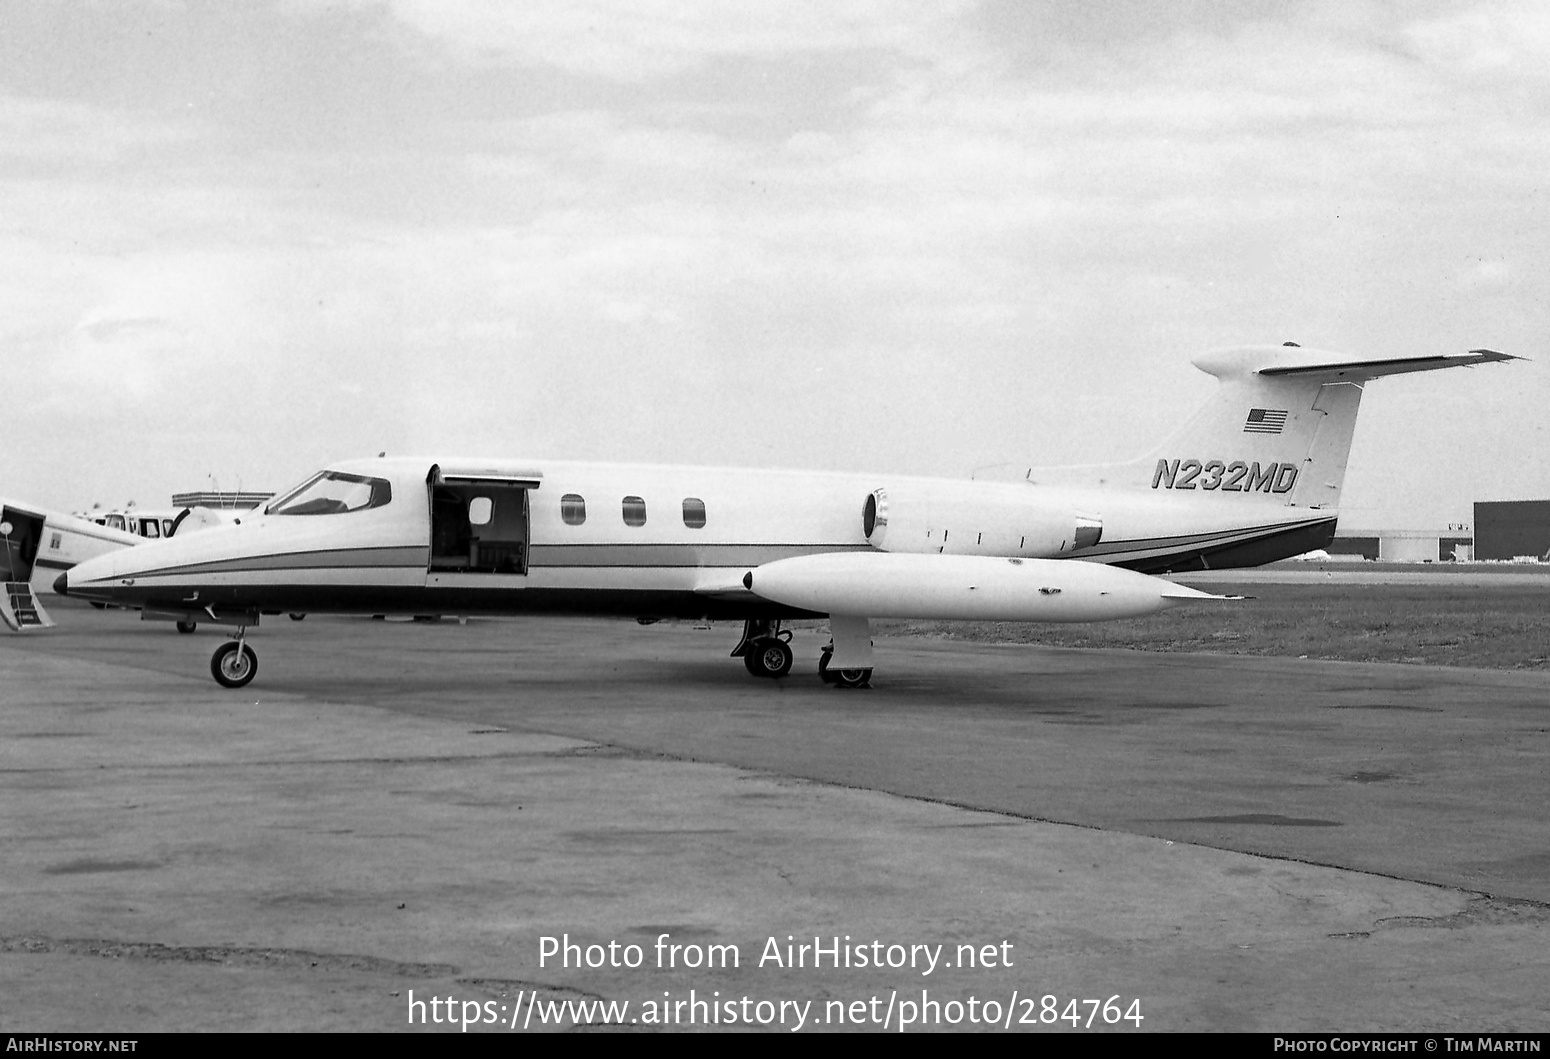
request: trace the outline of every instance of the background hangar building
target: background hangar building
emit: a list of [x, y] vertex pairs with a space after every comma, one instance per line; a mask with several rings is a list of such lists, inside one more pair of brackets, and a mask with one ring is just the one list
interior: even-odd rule
[[1550, 500], [1475, 501], [1472, 534], [1467, 527], [1453, 526], [1444, 531], [1428, 530], [1356, 530], [1339, 532], [1327, 550], [1331, 556], [1400, 562], [1547, 560], [1550, 556]]

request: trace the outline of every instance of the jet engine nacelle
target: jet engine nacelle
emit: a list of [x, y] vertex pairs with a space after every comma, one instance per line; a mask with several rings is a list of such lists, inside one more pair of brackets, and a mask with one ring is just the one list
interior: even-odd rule
[[1098, 544], [1102, 534], [1102, 519], [1054, 500], [1031, 484], [972, 482], [913, 483], [876, 489], [864, 500], [863, 527], [868, 542], [877, 550], [893, 553], [925, 553], [1037, 558], [1057, 557]]

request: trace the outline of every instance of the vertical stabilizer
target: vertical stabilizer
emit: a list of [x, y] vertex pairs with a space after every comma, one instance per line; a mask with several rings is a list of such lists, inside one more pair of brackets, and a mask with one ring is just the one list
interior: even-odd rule
[[1135, 489], [1203, 498], [1209, 494], [1247, 494], [1275, 503], [1330, 510], [1338, 507], [1357, 415], [1366, 382], [1387, 375], [1519, 359], [1485, 349], [1457, 355], [1369, 359], [1287, 345], [1239, 347], [1207, 353], [1192, 363], [1221, 381], [1216, 393], [1166, 442], [1141, 459], [1119, 464], [1057, 469], [1030, 468], [1026, 477], [1036, 483]]

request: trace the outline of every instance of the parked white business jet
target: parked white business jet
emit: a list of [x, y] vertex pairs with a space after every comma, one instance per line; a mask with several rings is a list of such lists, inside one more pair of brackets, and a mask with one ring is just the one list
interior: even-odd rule
[[1159, 450], [1132, 463], [1026, 472], [1011, 481], [917, 479], [892, 476], [500, 460], [382, 458], [344, 463], [319, 472], [240, 524], [103, 556], [60, 576], [54, 587], [72, 596], [142, 608], [143, 618], [232, 624], [238, 633], [212, 657], [211, 672], [222, 685], [240, 688], [254, 677], [258, 662], [244, 634], [264, 613], [576, 613], [744, 620], [744, 633], [734, 652], [755, 676], [782, 677], [793, 663], [784, 619], [828, 616], [833, 636], [818, 665], [826, 682], [864, 687], [872, 672], [869, 618], [894, 617], [1069, 622], [1138, 616], [1211, 596], [1150, 574], [1257, 565], [1325, 546], [1331, 541], [1358, 405], [1365, 383], [1379, 376], [1518, 359], [1486, 349], [1458, 355], [1359, 359], [1287, 345], [1220, 350], [1194, 362], [1222, 382], [1214, 398]]

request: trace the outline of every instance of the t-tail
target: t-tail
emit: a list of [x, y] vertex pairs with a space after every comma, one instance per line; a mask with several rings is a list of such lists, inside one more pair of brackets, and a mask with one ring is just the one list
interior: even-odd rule
[[1214, 351], [1194, 359], [1194, 365], [1221, 381], [1216, 393], [1171, 438], [1146, 456], [1121, 464], [1028, 470], [1028, 480], [1052, 484], [1093, 485], [1196, 495], [1242, 493], [1304, 508], [1337, 509], [1364, 385], [1382, 376], [1521, 359], [1485, 348], [1454, 355], [1430, 355], [1369, 359], [1290, 345], [1240, 347]]
[[1023, 478], [1034, 485], [1076, 492], [1104, 522], [1103, 541], [1077, 556], [1152, 573], [1258, 565], [1327, 545], [1333, 537], [1358, 409], [1366, 383], [1382, 376], [1521, 359], [1483, 348], [1455, 355], [1425, 355], [1372, 359], [1287, 345], [1230, 348], [1205, 354], [1192, 363], [1220, 380], [1216, 393], [1171, 438], [1144, 457], [1123, 463], [1063, 468], [1029, 468]]

